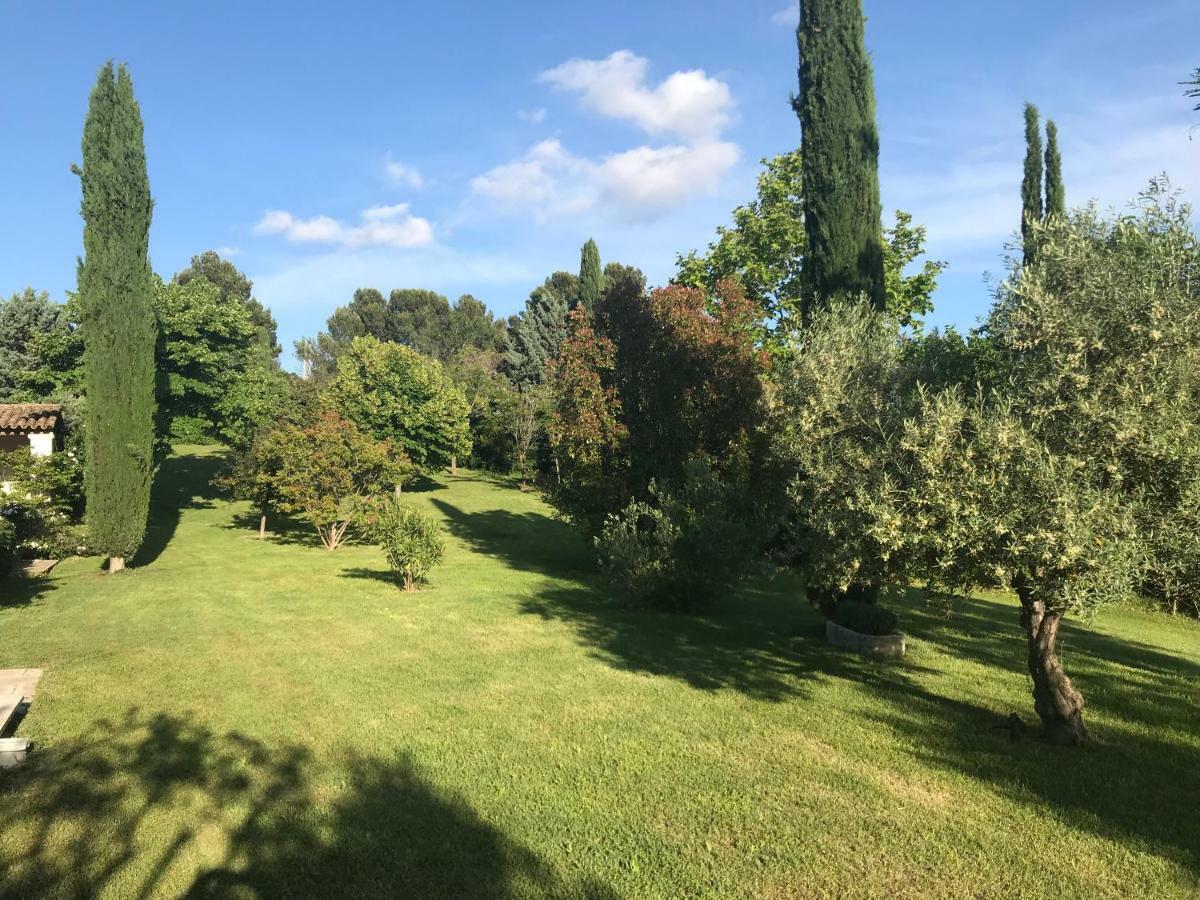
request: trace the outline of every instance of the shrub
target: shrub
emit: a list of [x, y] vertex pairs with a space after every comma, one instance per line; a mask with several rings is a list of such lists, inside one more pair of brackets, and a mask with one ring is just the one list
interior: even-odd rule
[[609, 516], [595, 541], [602, 570], [630, 604], [683, 611], [695, 608], [714, 598], [746, 570], [755, 550], [754, 530], [739, 502], [741, 494], [737, 487], [720, 482], [707, 462], [697, 460], [688, 465], [683, 486], [674, 490], [651, 483], [651, 502], [633, 501], [618, 513]]
[[16, 534], [14, 526], [4, 518], [0, 518], [0, 577], [7, 575], [11, 570], [16, 554]]
[[875, 604], [858, 601], [846, 600], [837, 605], [835, 619], [836, 623], [860, 634], [876, 636], [890, 635], [896, 632], [897, 619], [894, 613]]
[[362, 519], [367, 535], [383, 549], [390, 565], [405, 591], [417, 590], [426, 580], [431, 570], [441, 562], [444, 552], [440, 526], [436, 520], [391, 497], [381, 498], [370, 504]]

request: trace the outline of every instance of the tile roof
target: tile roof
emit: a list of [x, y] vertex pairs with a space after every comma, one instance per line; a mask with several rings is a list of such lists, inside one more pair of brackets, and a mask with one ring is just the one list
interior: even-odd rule
[[0, 434], [21, 434], [33, 432], [53, 432], [61, 420], [61, 406], [52, 404], [0, 404]]

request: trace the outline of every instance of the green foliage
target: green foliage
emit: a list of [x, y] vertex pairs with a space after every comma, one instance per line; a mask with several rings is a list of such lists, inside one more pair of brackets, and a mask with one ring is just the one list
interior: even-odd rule
[[1030, 263], [1034, 257], [1033, 246], [1030, 239], [1031, 229], [1042, 220], [1044, 212], [1043, 203], [1043, 153], [1037, 106], [1026, 102], [1024, 109], [1026, 152], [1021, 190], [1022, 210], [1021, 232], [1024, 246], [1025, 262]]
[[879, 309], [886, 305], [878, 167], [879, 140], [876, 122], [873, 74], [864, 42], [864, 20], [861, 0], [806, 0], [801, 6], [797, 38], [799, 53], [799, 93], [792, 101], [802, 129], [802, 169], [807, 247], [803, 272], [806, 304], [821, 304], [834, 297], [866, 294]]
[[502, 472], [510, 472], [513, 462], [513, 451], [509, 430], [512, 409], [517, 401], [517, 390], [502, 371], [504, 357], [499, 352], [467, 349], [459, 353], [449, 366], [449, 373], [468, 403], [471, 440], [470, 465]]
[[736, 279], [759, 309], [765, 329], [800, 320], [803, 295], [802, 266], [807, 244], [803, 211], [803, 180], [800, 151], [796, 150], [761, 161], [765, 169], [758, 175], [756, 199], [733, 210], [733, 225], [718, 227], [718, 237], [703, 256], [692, 253], [677, 257], [678, 268], [677, 283], [712, 292], [725, 279]]
[[155, 404], [155, 326], [152, 276], [147, 253], [152, 204], [148, 184], [141, 117], [127, 69], [104, 65], [90, 99], [83, 137], [82, 204], [85, 255], [79, 266], [80, 304], [85, 345], [84, 360], [87, 426], [87, 522], [91, 543], [103, 554], [118, 558], [133, 555], [145, 536], [153, 463]]
[[696, 289], [675, 285], [645, 293], [639, 280], [616, 281], [606, 293], [597, 315], [615, 349], [612, 383], [620, 400], [621, 419], [627, 434], [626, 449], [629, 459], [629, 496], [642, 497], [652, 479], [671, 484], [680, 478], [689, 459], [701, 454], [714, 459], [733, 458], [762, 421], [761, 363], [753, 343], [754, 307], [734, 281], [720, 283], [713, 298]]
[[1091, 208], [1037, 225], [1032, 234], [1040, 249], [1034, 266], [1012, 273], [986, 326], [993, 339], [1006, 350], [1014, 396], [1020, 400], [1022, 417], [1055, 454], [1075, 460], [1080, 481], [1118, 496], [1136, 518], [1146, 554], [1145, 587], [1173, 608], [1193, 606], [1200, 595], [1200, 560], [1188, 531], [1200, 462], [1200, 291], [1200, 246], [1190, 221], [1190, 208], [1178, 202], [1166, 181], [1156, 181], [1131, 212], [1108, 220]]
[[27, 555], [44, 558], [59, 558], [80, 552], [84, 539], [74, 528], [84, 509], [83, 466], [76, 448], [72, 447], [47, 457], [35, 457], [26, 449], [0, 454], [0, 479], [9, 483], [9, 492], [0, 495], [0, 517], [14, 526], [14, 546]]
[[693, 459], [676, 489], [651, 483], [646, 501], [633, 500], [622, 511], [608, 515], [595, 541], [602, 570], [617, 590], [618, 598], [635, 606], [684, 611], [701, 607], [728, 589], [747, 569], [757, 542], [761, 539], [760, 522], [745, 514], [744, 485], [732, 485], [721, 480], [707, 461]]
[[46, 292], [37, 293], [30, 287], [21, 292], [15, 293], [7, 300], [0, 299], [0, 402], [31, 402], [45, 399], [53, 394], [53, 385], [47, 384], [46, 371], [56, 361], [50, 349], [54, 342], [65, 340], [71, 329], [64, 306], [52, 302]]
[[[763, 161], [764, 169], [758, 176], [757, 199], [733, 210], [733, 226], [719, 226], [717, 238], [702, 257], [694, 252], [678, 256], [676, 282], [714, 294], [720, 282], [732, 278], [741, 283], [758, 310], [760, 338], [770, 349], [776, 349], [788, 331], [802, 321], [804, 288], [803, 265], [807, 241], [804, 223], [803, 180], [800, 149]], [[908, 275], [905, 270], [924, 253], [925, 228], [912, 225], [912, 215], [897, 210], [895, 225], [884, 230], [884, 278], [887, 310], [905, 324], [919, 328], [921, 316], [932, 310], [932, 294], [945, 263], [926, 260], [918, 272]]]
[[[1194, 98], [1200, 98], [1200, 67], [1193, 72], [1191, 79], [1183, 84], [1189, 88], [1185, 92], [1186, 96]], [[1194, 108], [1195, 111], [1200, 111], [1200, 102]]]
[[623, 448], [629, 432], [621, 420], [620, 398], [612, 385], [615, 351], [612, 341], [597, 332], [587, 311], [578, 307], [570, 313], [570, 330], [558, 354], [547, 366], [546, 381], [553, 399], [553, 411], [547, 428], [559, 472], [550, 500], [562, 514], [593, 533], [598, 531], [604, 516], [628, 503], [627, 484], [628, 458]]
[[1045, 175], [1045, 216], [1061, 216], [1066, 214], [1065, 188], [1063, 183], [1061, 154], [1059, 150], [1057, 126], [1053, 120], [1048, 120], [1046, 126]]
[[154, 300], [158, 329], [157, 365], [159, 434], [162, 438], [181, 443], [207, 443], [220, 437], [225, 430], [220, 413], [234, 387], [252, 367], [263, 367], [261, 359], [254, 354], [258, 332], [241, 297], [227, 295], [205, 277], [193, 277], [182, 283], [156, 281]]
[[16, 534], [15, 527], [4, 517], [0, 515], [0, 580], [11, 571], [16, 558]]
[[444, 555], [444, 543], [441, 536], [441, 527], [437, 520], [420, 512], [395, 498], [380, 498], [377, 502], [371, 504], [364, 519], [364, 526], [367, 537], [383, 549], [389, 564], [405, 591], [414, 591], [427, 582], [429, 573], [440, 563]]
[[575, 303], [590, 312], [595, 310], [603, 294], [604, 288], [604, 280], [598, 248], [594, 240], [590, 239], [581, 248], [581, 261], [579, 277], [579, 290]]
[[315, 421], [303, 427], [287, 425], [266, 435], [252, 459], [251, 465], [261, 464], [269, 486], [254, 487], [265, 497], [270, 490], [270, 500], [283, 512], [302, 516], [312, 525], [326, 549], [334, 550], [343, 542], [349, 529], [358, 518], [367, 500], [411, 479], [415, 470], [399, 446], [387, 440], [376, 440], [351, 421], [330, 410], [319, 415]]
[[912, 215], [898, 209], [895, 214], [895, 225], [884, 232], [884, 275], [886, 299], [885, 310], [902, 325], [921, 331], [922, 317], [933, 310], [932, 294], [936, 288], [938, 277], [947, 265], [943, 261], [925, 260], [918, 272], [906, 274], [908, 267], [923, 255], [926, 236], [925, 226], [912, 226]]
[[269, 309], [263, 306], [252, 294], [253, 284], [233, 263], [223, 259], [214, 251], [209, 250], [192, 257], [190, 266], [175, 275], [173, 281], [180, 285], [186, 285], [194, 279], [201, 278], [216, 286], [225, 301], [234, 300], [244, 305], [255, 333], [255, 343], [261, 362], [274, 362], [282, 351], [277, 340], [277, 324]]
[[281, 421], [296, 419], [301, 414], [298, 379], [274, 366], [266, 366], [252, 361], [248, 367], [231, 378], [222, 395], [216, 398], [213, 408], [213, 415], [217, 434], [223, 442], [235, 450], [244, 450], [252, 444], [255, 438]]
[[439, 362], [409, 347], [365, 336], [354, 339], [339, 361], [337, 374], [327, 389], [327, 401], [344, 416], [379, 439], [394, 441], [423, 473], [432, 474], [448, 466], [453, 457], [466, 457], [471, 451], [470, 408], [461, 391]]
[[772, 372], [778, 387], [775, 428], [776, 452], [793, 474], [789, 490], [794, 512], [790, 522], [790, 541], [812, 600], [826, 608], [851, 593], [871, 594], [903, 576], [905, 521], [895, 510], [905, 489], [894, 465], [893, 443], [911, 407], [912, 366], [902, 337], [895, 322], [864, 303], [835, 300], [828, 309], [815, 310], [808, 327], [797, 331]]
[[876, 604], [855, 600], [848, 600], [837, 605], [835, 617], [836, 622], [846, 628], [863, 635], [884, 636], [896, 633], [897, 625], [897, 617], [893, 612]]
[[541, 383], [545, 377], [547, 364], [557, 356], [568, 331], [567, 315], [574, 298], [578, 293], [578, 279], [566, 272], [550, 276], [545, 283], [532, 291], [523, 310], [510, 330], [508, 348], [505, 357], [506, 367], [513, 382], [523, 388]]

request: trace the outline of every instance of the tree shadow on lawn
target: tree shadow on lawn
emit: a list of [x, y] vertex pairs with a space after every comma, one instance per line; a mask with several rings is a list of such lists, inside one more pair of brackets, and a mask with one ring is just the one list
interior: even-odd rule
[[[1060, 633], [1059, 650], [1064, 667], [1090, 706], [1118, 712], [1127, 721], [1172, 727], [1200, 719], [1200, 663], [1133, 639], [1115, 637], [1089, 628], [1086, 623], [1067, 618]], [[901, 608], [902, 627], [910, 636], [953, 656], [972, 659], [989, 667], [1027, 678], [1026, 647], [1017, 604], [994, 600], [956, 599], [951, 619], [944, 616], [914, 588], [896, 601]], [[1188, 699], [1185, 687], [1193, 692]], [[1097, 619], [1103, 621], [1103, 609]]]
[[545, 514], [534, 512], [516, 513], [503, 509], [498, 509], [469, 513], [443, 500], [435, 499], [431, 503], [444, 515], [448, 531], [477, 553], [501, 560], [514, 569], [521, 571], [534, 571], [554, 577], [564, 577], [595, 569], [594, 556], [582, 535], [571, 525]]
[[0, 577], [0, 609], [11, 607], [26, 607], [58, 588], [56, 583], [49, 575], [42, 575], [31, 577], [26, 577], [14, 574], [4, 577]]
[[131, 561], [132, 566], [148, 566], [157, 560], [173, 538], [184, 509], [200, 509], [213, 508], [213, 501], [221, 495], [211, 482], [225, 467], [228, 461], [228, 453], [213, 453], [204, 455], [190, 454], [172, 455], [163, 460], [155, 476], [152, 488], [147, 532], [141, 546]]
[[[1200, 750], [1179, 735], [1193, 734], [1200, 719], [1200, 665], [1142, 643], [1122, 640], [1074, 626], [1066, 632], [1067, 666], [1095, 712], [1103, 710], [1103, 724], [1093, 724], [1094, 745], [1079, 750], [1047, 746], [1032, 728], [1015, 742], [1005, 726], [1010, 709], [983, 706], [930, 688], [943, 680], [915, 677], [941, 672], [911, 662], [872, 661], [825, 644], [821, 617], [806, 605], [794, 580], [779, 576], [745, 584], [702, 615], [651, 614], [620, 608], [603, 590], [586, 585], [549, 588], [523, 604], [526, 612], [569, 623], [595, 656], [613, 667], [677, 679], [701, 690], [731, 689], [764, 701], [803, 700], [819, 681], [846, 680], [863, 687], [875, 700], [868, 715], [901, 738], [898, 747], [933, 769], [961, 773], [991, 786], [1011, 799], [1059, 817], [1070, 827], [1168, 856], [1185, 869], [1200, 876], [1200, 823], [1193, 806], [1200, 793]], [[915, 591], [900, 599], [902, 628], [916, 641], [987, 666], [986, 683], [1016, 678], [1027, 689], [1023, 641], [1015, 605], [969, 601], [948, 621]], [[1032, 698], [1015, 711], [1026, 723], [1032, 719]]]
[[[445, 794], [429, 782], [406, 754], [387, 759], [351, 755], [335, 775], [338, 788], [316, 784], [314, 758], [300, 745], [273, 747], [234, 732], [218, 735], [183, 718], [161, 714], [149, 717], [131, 709], [120, 722], [98, 721], [89, 734], [34, 750], [26, 766], [0, 775], [7, 814], [0, 829], [14, 831], [0, 846], [0, 870], [4, 870], [3, 896], [94, 896], [107, 888], [127, 896], [150, 897], [162, 891], [187, 897], [451, 897], [506, 898], [520, 896], [616, 898], [608, 888], [592, 883], [566, 883], [538, 856], [480, 818], [463, 798]], [[179, 883], [173, 867], [186, 865], [206, 849], [225, 846], [221, 859]]]

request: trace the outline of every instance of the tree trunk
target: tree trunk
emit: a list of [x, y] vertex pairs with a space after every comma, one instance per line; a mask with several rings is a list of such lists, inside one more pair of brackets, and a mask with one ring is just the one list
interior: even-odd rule
[[455, 477], [457, 473], [457, 459], [456, 455], [452, 455], [450, 462], [450, 474]]
[[265, 512], [260, 515], [259, 540], [263, 540], [265, 538], [267, 527], [267, 516]]
[[122, 556], [114, 556], [109, 558], [108, 563], [108, 573], [111, 574], [121, 571], [125, 569], [125, 558]]
[[402, 494], [402, 485], [399, 481], [394, 486], [394, 494], [395, 498], [399, 499]]
[[1062, 667], [1057, 655], [1056, 642], [1062, 615], [1059, 611], [1047, 609], [1043, 600], [1036, 598], [1023, 578], [1018, 578], [1015, 585], [1021, 604], [1021, 622], [1026, 631], [1028, 646], [1027, 666], [1032, 678], [1035, 709], [1043, 724], [1048, 739], [1055, 744], [1076, 746], [1087, 742], [1088, 734], [1083, 718], [1084, 699], [1074, 687]]

